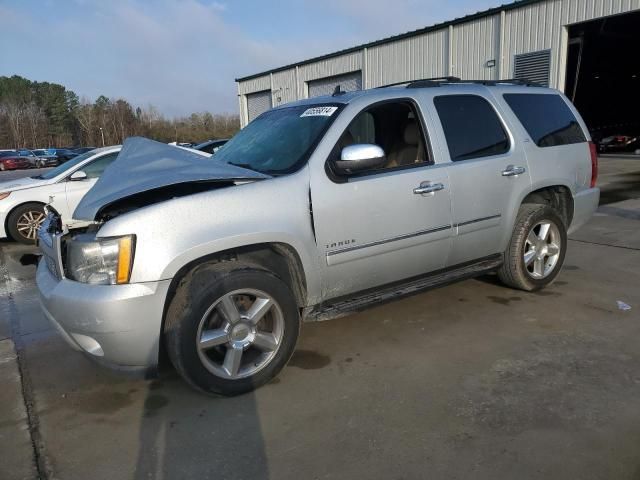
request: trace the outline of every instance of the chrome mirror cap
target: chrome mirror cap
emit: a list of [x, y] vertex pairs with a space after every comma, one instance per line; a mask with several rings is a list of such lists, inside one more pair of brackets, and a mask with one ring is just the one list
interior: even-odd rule
[[383, 166], [386, 162], [386, 156], [384, 151], [380, 146], [373, 144], [356, 144], [342, 148], [340, 160], [336, 160], [334, 163], [338, 173], [353, 173], [361, 171], [368, 170]]

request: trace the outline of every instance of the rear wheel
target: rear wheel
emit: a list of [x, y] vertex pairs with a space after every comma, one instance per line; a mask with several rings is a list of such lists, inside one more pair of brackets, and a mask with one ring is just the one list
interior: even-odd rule
[[560, 216], [549, 205], [533, 204], [524, 204], [520, 208], [510, 243], [504, 255], [504, 262], [498, 273], [502, 282], [511, 287], [527, 291], [534, 291], [543, 288], [554, 280], [560, 271], [564, 260], [567, 244], [566, 228]]
[[235, 395], [250, 391], [264, 384], [277, 375], [292, 355], [298, 337], [300, 320], [297, 306], [293, 294], [284, 282], [270, 272], [249, 266], [229, 263], [205, 264], [197, 268], [183, 280], [169, 306], [164, 330], [167, 348], [171, 361], [184, 379], [193, 386], [205, 392], [226, 395]]
[[7, 227], [10, 235], [16, 241], [25, 244], [31, 244], [35, 243], [40, 226], [46, 217], [43, 205], [36, 203], [27, 203], [14, 209], [9, 216], [7, 222]]

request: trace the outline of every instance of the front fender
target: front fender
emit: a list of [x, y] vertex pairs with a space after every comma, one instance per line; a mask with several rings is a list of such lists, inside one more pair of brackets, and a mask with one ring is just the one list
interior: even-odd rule
[[173, 278], [180, 269], [195, 260], [228, 250], [257, 244], [274, 243], [287, 244], [296, 251], [301, 261], [306, 278], [309, 301], [320, 295], [319, 267], [309, 208], [309, 186], [307, 168], [293, 175], [218, 189], [166, 201], [124, 214], [105, 223], [98, 233], [99, 238], [130, 234], [136, 234], [136, 242], [131, 282], [151, 282]]

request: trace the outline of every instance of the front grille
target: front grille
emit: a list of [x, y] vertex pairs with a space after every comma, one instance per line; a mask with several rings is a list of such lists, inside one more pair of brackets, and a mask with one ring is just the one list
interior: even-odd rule
[[56, 264], [55, 260], [54, 260], [50, 257], [46, 255], [43, 255], [44, 260], [48, 269], [53, 276], [57, 279], [61, 279], [60, 278]]

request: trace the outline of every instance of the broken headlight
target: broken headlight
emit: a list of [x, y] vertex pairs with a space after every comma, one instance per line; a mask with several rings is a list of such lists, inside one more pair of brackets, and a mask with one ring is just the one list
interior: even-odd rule
[[75, 237], [66, 242], [66, 276], [70, 279], [84, 283], [106, 285], [125, 284], [129, 282], [133, 260], [134, 246], [134, 236], [130, 235], [126, 236], [102, 239], [97, 239], [91, 234], [82, 234]]

